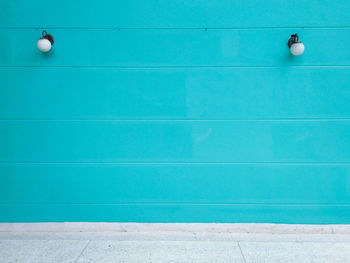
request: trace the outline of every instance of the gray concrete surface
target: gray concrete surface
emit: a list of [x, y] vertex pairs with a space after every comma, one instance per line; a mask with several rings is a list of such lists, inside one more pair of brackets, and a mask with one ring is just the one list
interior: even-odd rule
[[100, 222], [95, 223], [91, 222], [65, 222], [61, 223], [0, 223], [0, 232], [13, 231], [38, 232], [115, 232], [152, 232], [156, 231], [161, 232], [186, 232], [239, 233], [264, 233], [285, 234], [298, 233], [303, 234], [307, 233], [312, 234], [350, 234], [350, 225], [323, 225], [289, 224], [255, 223], [120, 223], [116, 222], [112, 223]]
[[84, 232], [52, 232], [5, 231], [0, 233], [0, 263], [16, 263], [20, 262], [33, 263], [58, 263], [70, 262], [74, 263], [101, 262], [187, 262], [228, 262], [232, 263], [236, 262], [249, 263], [257, 262], [261, 263], [268, 262], [294, 263], [315, 262], [319, 263], [328, 262], [350, 262], [350, 234], [257, 234], [204, 232], [179, 232], [175, 231], [167, 232], [163, 231], [149, 232], [120, 232], [106, 231]]

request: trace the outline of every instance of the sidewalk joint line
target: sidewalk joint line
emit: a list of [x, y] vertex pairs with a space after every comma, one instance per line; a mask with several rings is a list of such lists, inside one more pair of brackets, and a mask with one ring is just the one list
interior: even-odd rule
[[85, 246], [82, 250], [78, 257], [77, 258], [74, 262], [75, 263], [77, 263], [82, 254], [84, 253], [89, 244], [90, 244], [91, 240], [88, 240], [87, 244]]
[[243, 253], [240, 245], [240, 241], [237, 241], [238, 246], [240, 250], [242, 256], [245, 263], [247, 263], [247, 262]]

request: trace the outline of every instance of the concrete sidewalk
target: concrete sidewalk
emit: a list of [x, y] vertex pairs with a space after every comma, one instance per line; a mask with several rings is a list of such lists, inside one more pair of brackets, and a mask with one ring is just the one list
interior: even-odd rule
[[35, 263], [92, 262], [194, 262], [248, 262], [271, 262], [296, 263], [313, 262], [322, 263], [339, 262], [343, 263], [350, 262], [350, 235], [334, 234], [249, 234], [227, 233], [192, 232], [74, 232], [0, 232], [0, 263], [31, 262]]

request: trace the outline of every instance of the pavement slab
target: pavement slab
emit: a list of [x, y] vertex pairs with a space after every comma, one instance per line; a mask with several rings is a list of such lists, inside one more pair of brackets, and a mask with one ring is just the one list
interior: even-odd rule
[[115, 232], [111, 231], [97, 232], [42, 232], [6, 231], [0, 233], [0, 263], [57, 263], [83, 263], [94, 262], [98, 263], [121, 262], [129, 263], [140, 262], [156, 263], [161, 262], [199, 262], [262, 263], [266, 262], [277, 263], [296, 263], [321, 263], [325, 262], [330, 263], [335, 262], [350, 263], [350, 235], [344, 234], [257, 234], [198, 232]]

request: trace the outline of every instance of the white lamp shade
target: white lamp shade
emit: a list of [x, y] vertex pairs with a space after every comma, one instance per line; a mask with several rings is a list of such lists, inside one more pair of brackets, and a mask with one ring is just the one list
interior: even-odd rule
[[304, 53], [305, 48], [304, 47], [303, 43], [299, 42], [300, 43], [295, 43], [291, 45], [290, 50], [291, 54], [295, 55], [293, 56], [298, 56]]
[[37, 43], [38, 49], [43, 52], [47, 52], [50, 51], [51, 47], [52, 46], [50, 41], [47, 39], [39, 39]]

